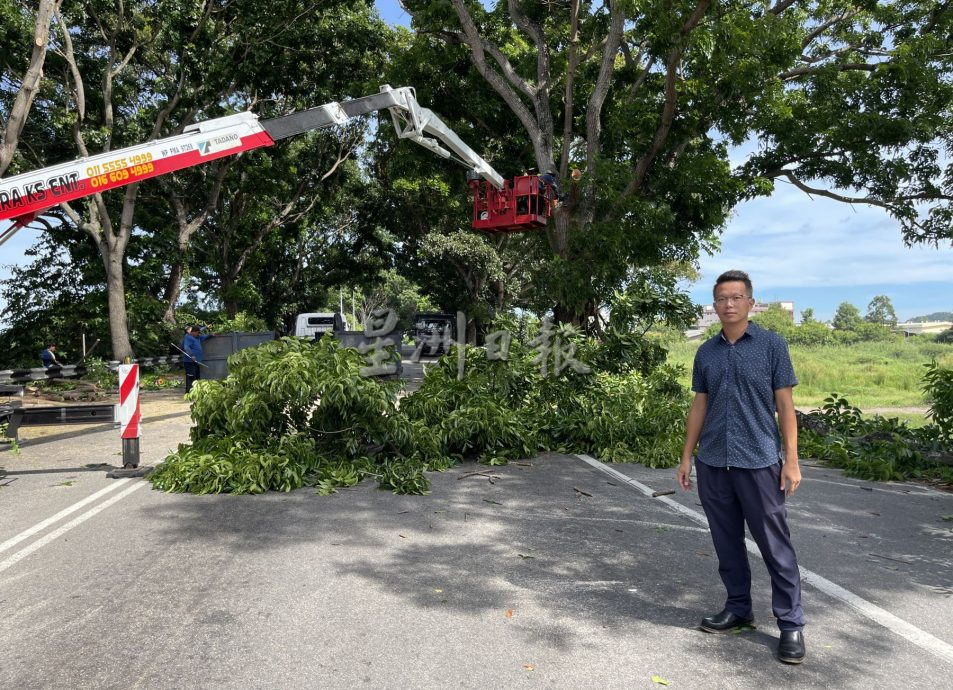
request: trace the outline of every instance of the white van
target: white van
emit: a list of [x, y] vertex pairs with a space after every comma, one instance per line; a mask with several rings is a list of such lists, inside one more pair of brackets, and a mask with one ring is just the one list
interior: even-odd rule
[[295, 335], [299, 337], [316, 338], [328, 332], [332, 333], [347, 330], [348, 324], [340, 312], [310, 313], [299, 314], [296, 320]]

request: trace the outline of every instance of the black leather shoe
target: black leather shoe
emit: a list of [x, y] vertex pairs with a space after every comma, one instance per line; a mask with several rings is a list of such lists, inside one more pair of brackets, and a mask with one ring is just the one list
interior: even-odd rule
[[778, 657], [781, 662], [792, 664], [799, 664], [803, 662], [806, 654], [804, 639], [802, 631], [781, 631], [778, 652]]
[[712, 633], [722, 633], [730, 631], [743, 626], [751, 626], [754, 621], [753, 616], [749, 617], [741, 617], [725, 609], [718, 614], [704, 618], [700, 624], [701, 630]]

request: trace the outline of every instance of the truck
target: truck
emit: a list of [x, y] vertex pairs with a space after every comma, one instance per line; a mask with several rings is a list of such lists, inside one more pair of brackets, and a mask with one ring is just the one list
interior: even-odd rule
[[297, 315], [294, 335], [298, 337], [313, 338], [319, 337], [325, 333], [339, 333], [350, 329], [345, 317], [339, 312], [320, 312], [318, 313], [303, 313]]
[[419, 312], [414, 315], [413, 334], [415, 349], [419, 349], [423, 355], [435, 355], [444, 354], [446, 350], [446, 343], [457, 340], [456, 323], [456, 318], [453, 314], [430, 312]]

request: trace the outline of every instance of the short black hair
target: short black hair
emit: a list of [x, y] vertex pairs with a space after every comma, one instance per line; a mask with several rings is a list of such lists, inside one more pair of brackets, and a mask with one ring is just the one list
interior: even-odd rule
[[47, 348], [54, 347], [56, 346], [56, 343], [54, 342], [48, 342], [47, 344]]
[[726, 271], [719, 275], [713, 287], [713, 297], [719, 285], [726, 282], [743, 282], [745, 286], [747, 295], [750, 298], [753, 294], [753, 288], [751, 280], [748, 274], [743, 271], [734, 269]]

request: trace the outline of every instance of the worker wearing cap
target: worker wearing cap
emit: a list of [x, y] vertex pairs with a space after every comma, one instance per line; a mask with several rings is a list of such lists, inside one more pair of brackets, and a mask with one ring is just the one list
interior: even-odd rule
[[185, 390], [187, 395], [191, 390], [193, 383], [201, 378], [201, 365], [203, 358], [203, 342], [213, 335], [209, 333], [202, 333], [202, 329], [196, 326], [186, 326], [181, 349], [183, 350], [182, 361], [185, 371]]

